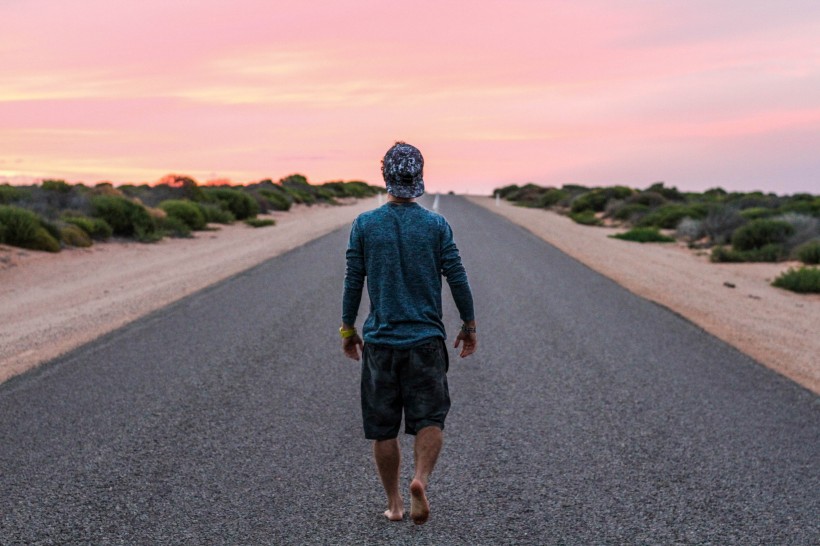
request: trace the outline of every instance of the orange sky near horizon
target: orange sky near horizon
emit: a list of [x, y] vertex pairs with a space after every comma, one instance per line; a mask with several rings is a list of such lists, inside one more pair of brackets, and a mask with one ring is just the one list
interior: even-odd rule
[[660, 180], [691, 192], [717, 186], [733, 190], [820, 193], [820, 3], [813, 1], [673, 1], [625, 0], [440, 2], [203, 0], [196, 2], [96, 0], [8, 0], [0, 3], [4, 31], [0, 37], [0, 181], [25, 182], [46, 176], [76, 181], [153, 182], [170, 172], [188, 174], [201, 182], [218, 177], [245, 182], [303, 172], [313, 183], [346, 178], [381, 184], [379, 160], [394, 140], [406, 140], [423, 150], [428, 191], [488, 193], [497, 186], [516, 183], [646, 186]]

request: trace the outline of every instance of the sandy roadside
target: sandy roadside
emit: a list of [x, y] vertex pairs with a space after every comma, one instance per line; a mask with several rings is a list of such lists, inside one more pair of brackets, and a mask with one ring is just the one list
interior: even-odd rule
[[468, 197], [471, 201], [511, 220], [593, 269], [612, 279], [632, 292], [669, 308], [760, 362], [820, 395], [820, 295], [801, 295], [770, 286], [771, 280], [795, 263], [711, 264], [706, 255], [698, 255], [681, 244], [641, 244], [613, 239], [607, 236], [622, 230], [577, 225], [568, 218], [542, 210], [517, 207], [503, 200], [498, 207], [492, 197]]
[[378, 206], [378, 197], [343, 206], [299, 206], [288, 212], [274, 212], [277, 226], [254, 229], [240, 223], [214, 231], [198, 232], [193, 239], [167, 239], [155, 244], [126, 243], [118, 242], [98, 244], [88, 249], [68, 249], [56, 255], [0, 245], [0, 382], [81, 345], [185, 296], [348, 224], [360, 213]]

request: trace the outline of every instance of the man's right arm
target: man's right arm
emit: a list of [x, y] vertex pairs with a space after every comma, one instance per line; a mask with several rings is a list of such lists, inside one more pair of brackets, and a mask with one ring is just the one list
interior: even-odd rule
[[[342, 330], [353, 329], [361, 300], [366, 273], [363, 248], [358, 228], [357, 222], [353, 221], [346, 256], [346, 269], [342, 302]], [[358, 360], [359, 355], [357, 349], [361, 349], [362, 344], [361, 337], [356, 333], [349, 337], [343, 339], [343, 350], [348, 357]]]

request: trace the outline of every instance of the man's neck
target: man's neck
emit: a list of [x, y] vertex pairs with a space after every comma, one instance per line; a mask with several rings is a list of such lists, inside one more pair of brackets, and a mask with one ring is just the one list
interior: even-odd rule
[[387, 202], [400, 203], [411, 203], [415, 202], [415, 198], [402, 198], [394, 196], [388, 193]]

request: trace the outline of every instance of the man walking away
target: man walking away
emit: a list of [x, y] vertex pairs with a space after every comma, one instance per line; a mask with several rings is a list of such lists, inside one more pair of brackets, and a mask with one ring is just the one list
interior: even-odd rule
[[[444, 423], [450, 404], [446, 373], [449, 366], [441, 304], [442, 276], [446, 278], [463, 324], [455, 340], [455, 348], [461, 347], [460, 357], [474, 353], [477, 344], [476, 329], [471, 290], [450, 226], [442, 216], [422, 208], [414, 199], [424, 194], [423, 157], [417, 148], [399, 141], [384, 156], [381, 169], [388, 193], [387, 203], [356, 218], [352, 225], [346, 257], [341, 333], [344, 355], [358, 361], [362, 350], [361, 399], [365, 437], [372, 440], [376, 466], [387, 496], [388, 509], [383, 513], [391, 521], [403, 520], [404, 506], [399, 486], [400, 450], [397, 439], [403, 412], [405, 433], [415, 435], [414, 450], [415, 473], [409, 487], [411, 503], [410, 514], [414, 523], [423, 524], [428, 520], [430, 511], [426, 488], [442, 445]], [[365, 279], [371, 304], [370, 311], [363, 325], [363, 341], [354, 327]]]

